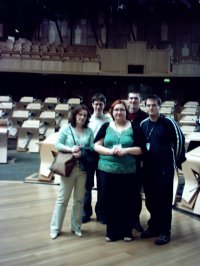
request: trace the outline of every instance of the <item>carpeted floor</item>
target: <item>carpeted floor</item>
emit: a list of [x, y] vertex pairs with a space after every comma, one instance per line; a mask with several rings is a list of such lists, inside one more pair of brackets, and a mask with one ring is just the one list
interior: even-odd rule
[[6, 180], [23, 181], [26, 177], [39, 172], [40, 162], [40, 157], [39, 153], [19, 152], [18, 152], [14, 150], [8, 150], [8, 163], [4, 164], [0, 164], [0, 180]]

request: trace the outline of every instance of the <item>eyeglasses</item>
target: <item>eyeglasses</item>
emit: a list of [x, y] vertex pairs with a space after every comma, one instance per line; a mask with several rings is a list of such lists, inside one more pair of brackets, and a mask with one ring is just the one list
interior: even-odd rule
[[113, 111], [118, 112], [125, 112], [126, 110], [122, 108], [118, 108], [120, 109], [117, 108], [115, 109], [113, 109]]

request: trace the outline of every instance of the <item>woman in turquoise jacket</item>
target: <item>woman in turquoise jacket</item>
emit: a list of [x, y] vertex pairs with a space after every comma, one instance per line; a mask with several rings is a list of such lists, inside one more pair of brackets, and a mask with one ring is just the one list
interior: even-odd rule
[[[59, 151], [67, 152], [71, 152], [77, 159], [77, 163], [71, 173], [69, 177], [65, 177], [61, 176], [60, 179], [61, 180], [59, 193], [56, 202], [54, 210], [52, 217], [50, 228], [50, 235], [52, 239], [56, 238], [60, 235], [66, 211], [69, 200], [73, 190], [73, 205], [71, 213], [71, 223], [70, 228], [72, 232], [76, 235], [80, 237], [82, 236], [81, 228], [82, 220], [83, 203], [85, 191], [86, 172], [81, 162], [81, 151], [82, 147], [89, 147], [93, 145], [94, 138], [92, 130], [88, 128], [89, 118], [89, 113], [88, 108], [84, 105], [79, 105], [72, 111], [71, 116], [69, 120], [69, 124], [63, 126], [60, 130], [56, 141], [55, 146]], [[74, 136], [75, 142], [74, 144], [73, 136]]]

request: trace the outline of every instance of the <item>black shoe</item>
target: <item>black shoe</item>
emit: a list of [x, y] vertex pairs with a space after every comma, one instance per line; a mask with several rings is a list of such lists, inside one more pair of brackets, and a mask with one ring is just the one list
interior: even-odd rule
[[135, 222], [133, 225], [133, 229], [135, 229], [137, 231], [142, 233], [143, 231], [144, 233], [144, 230], [140, 223], [141, 222]]
[[148, 229], [144, 231], [141, 233], [141, 238], [145, 239], [158, 236], [158, 234], [155, 234], [157, 233], [151, 231], [151, 230]]
[[82, 219], [82, 223], [86, 223], [90, 221], [91, 220], [89, 216], [83, 216]]
[[101, 218], [98, 216], [97, 215], [96, 219], [99, 223], [103, 224], [107, 224], [106, 223], [105, 219]]
[[171, 236], [167, 235], [160, 234], [159, 236], [154, 242], [155, 245], [164, 245], [168, 243], [169, 241], [170, 243], [170, 237]]

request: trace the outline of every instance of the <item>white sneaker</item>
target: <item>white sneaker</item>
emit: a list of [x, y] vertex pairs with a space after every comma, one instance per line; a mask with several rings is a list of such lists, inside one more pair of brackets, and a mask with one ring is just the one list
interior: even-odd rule
[[55, 232], [51, 232], [50, 235], [50, 236], [52, 239], [56, 239], [59, 235], [60, 233]]
[[82, 237], [82, 233], [79, 229], [79, 231], [72, 231], [72, 234], [73, 232], [76, 236], [81, 237]]
[[75, 231], [75, 235], [79, 237], [82, 237], [82, 232], [80, 231]]

